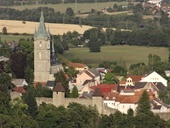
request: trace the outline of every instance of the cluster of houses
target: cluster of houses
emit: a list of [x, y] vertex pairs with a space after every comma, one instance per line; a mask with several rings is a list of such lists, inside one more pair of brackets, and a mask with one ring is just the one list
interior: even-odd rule
[[168, 3], [163, 3], [162, 0], [148, 0], [147, 2], [143, 2], [143, 8], [146, 9], [144, 8], [149, 8], [149, 9], [152, 13], [154, 15], [159, 15], [160, 10], [161, 10], [168, 14], [169, 17], [170, 15], [170, 4]]
[[[134, 113], [138, 105], [138, 102], [144, 90], [147, 90], [150, 100], [151, 110], [155, 113], [166, 112], [170, 112], [170, 106], [162, 102], [159, 98], [158, 93], [165, 90], [167, 85], [167, 80], [154, 71], [144, 76], [140, 76], [128, 75], [126, 76], [126, 80], [122, 80], [122, 77], [119, 77], [120, 82], [117, 84], [106, 84], [102, 83], [104, 76], [104, 75], [109, 71], [103, 68], [89, 69], [86, 65], [79, 63], [68, 62], [68, 69], [70, 66], [72, 67], [79, 72], [74, 80], [72, 80], [66, 75], [67, 80], [69, 80], [69, 87], [71, 92], [74, 86], [76, 86], [78, 90], [79, 98], [90, 99], [92, 99], [93, 93], [94, 93], [96, 88], [100, 89], [103, 95], [103, 105], [115, 110], [115, 109], [118, 110], [123, 113], [127, 113], [127, 112], [130, 108], [134, 110]], [[25, 90], [23, 88], [24, 85], [28, 85], [24, 79], [13, 79], [11, 82], [17, 86], [12, 90], [13, 94], [11, 93], [13, 98], [20, 96], [23, 93], [25, 93]], [[51, 89], [53, 89], [55, 81], [48, 81], [43, 85]], [[169, 73], [169, 72], [166, 71], [167, 77]]]
[[[128, 75], [126, 76], [126, 80], [122, 80], [122, 77], [119, 77], [120, 82], [117, 84], [104, 84], [102, 83], [104, 76], [104, 75], [109, 71], [103, 68], [89, 69], [86, 65], [78, 63], [74, 63], [70, 62], [69, 64], [68, 62], [68, 67], [70, 66], [74, 67], [75, 70], [79, 71], [75, 80], [70, 80], [69, 85], [70, 91], [72, 91], [72, 89], [75, 85], [77, 87], [79, 94], [79, 98], [82, 98], [91, 99], [94, 92], [96, 88], [99, 88], [103, 94], [104, 95], [103, 100], [103, 104], [108, 107], [114, 109], [118, 110], [123, 113], [127, 113], [128, 109], [130, 108], [134, 110], [135, 111], [138, 105], [138, 102], [144, 90], [147, 90], [150, 99], [151, 109], [154, 113], [166, 112], [170, 112], [170, 106], [162, 102], [159, 98], [159, 92], [164, 91], [164, 89], [166, 89], [167, 84], [167, 80], [154, 71], [144, 76], [140, 76]], [[166, 71], [167, 77], [169, 73], [169, 72]]]

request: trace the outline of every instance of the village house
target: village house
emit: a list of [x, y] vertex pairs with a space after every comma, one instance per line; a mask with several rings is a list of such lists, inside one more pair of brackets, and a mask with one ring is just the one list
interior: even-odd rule
[[100, 78], [100, 74], [97, 70], [93, 69], [87, 69], [89, 70], [84, 70], [78, 74], [77, 75], [76, 82], [76, 86], [80, 85], [84, 85], [86, 83], [90, 83], [90, 87], [91, 86], [95, 85], [100, 84], [101, 79]]
[[82, 63], [78, 63], [68, 62], [67, 66], [69, 66], [65, 68], [73, 67], [75, 70], [75, 71], [79, 71], [80, 72], [86, 69], [88, 69], [88, 65], [87, 67], [86, 65]]
[[12, 79], [12, 83], [17, 87], [22, 87], [26, 85], [27, 87], [28, 84], [25, 79]]
[[[127, 94], [128, 93], [123, 93], [113, 92], [104, 96], [104, 105], [105, 105], [111, 108], [118, 110], [123, 113], [127, 114], [128, 110], [131, 109], [135, 112], [136, 112], [136, 109], [138, 105], [138, 101], [139, 101], [142, 94], [144, 90], [139, 90], [141, 91], [135, 91], [131, 93]], [[151, 109], [154, 113], [155, 111], [159, 112], [170, 112], [170, 107], [167, 105], [163, 103], [159, 100], [156, 98], [155, 97], [154, 93], [150, 90], [147, 91], [150, 99], [151, 105], [152, 106]], [[159, 110], [158, 108], [159, 105]], [[154, 105], [153, 103], [154, 101]]]
[[166, 88], [167, 86], [167, 80], [157, 73], [157, 72], [154, 71], [152, 72], [141, 79], [140, 82], [149, 82], [156, 83], [161, 82]]

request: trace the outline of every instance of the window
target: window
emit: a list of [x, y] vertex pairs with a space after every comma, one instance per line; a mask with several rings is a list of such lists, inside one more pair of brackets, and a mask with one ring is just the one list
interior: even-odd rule
[[39, 59], [42, 59], [42, 56], [40, 51], [39, 54]]

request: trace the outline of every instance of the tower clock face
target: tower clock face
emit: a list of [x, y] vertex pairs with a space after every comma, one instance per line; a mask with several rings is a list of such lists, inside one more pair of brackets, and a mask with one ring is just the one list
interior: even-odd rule
[[42, 47], [42, 44], [40, 40], [39, 45], [39, 47]]

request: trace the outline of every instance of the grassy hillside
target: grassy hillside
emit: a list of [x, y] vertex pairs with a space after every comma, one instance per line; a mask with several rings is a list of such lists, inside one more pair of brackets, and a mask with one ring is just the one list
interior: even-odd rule
[[[30, 5], [16, 6], [12, 6], [10, 7], [18, 10], [23, 10], [27, 8], [28, 9], [33, 9], [39, 7], [45, 7], [54, 8], [55, 11], [65, 12], [68, 7], [71, 7], [74, 11], [74, 12], [78, 11], [85, 12], [90, 11], [92, 9], [101, 10], [107, 7], [114, 7], [112, 6], [116, 3], [118, 5], [125, 5], [128, 3], [126, 2], [106, 2], [102, 3], [77, 3], [77, 5], [74, 3], [59, 4], [55, 4], [39, 5]], [[5, 6], [0, 6], [0, 7], [4, 7]]]
[[148, 59], [148, 55], [151, 54], [149, 53], [158, 55], [161, 57], [162, 61], [164, 61], [168, 60], [168, 48], [150, 47], [134, 46], [130, 46], [122, 45], [120, 46], [107, 46], [101, 47], [101, 52], [99, 53], [91, 53], [88, 48], [74, 48], [70, 49], [70, 51], [64, 54], [65, 57], [69, 59], [72, 59], [79, 58], [86, 64], [90, 65], [95, 66], [101, 62], [104, 61], [115, 61], [120, 62], [121, 60], [125, 61], [127, 66], [129, 67], [132, 64], [140, 62], [145, 62], [147, 65]]
[[0, 36], [1, 41], [5, 42], [4, 41], [8, 42], [9, 41], [13, 41], [18, 42], [21, 38], [26, 39], [30, 38], [28, 39], [30, 39], [34, 36], [28, 35], [0, 35]]

